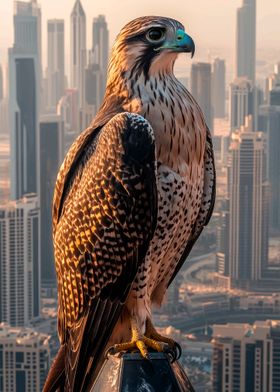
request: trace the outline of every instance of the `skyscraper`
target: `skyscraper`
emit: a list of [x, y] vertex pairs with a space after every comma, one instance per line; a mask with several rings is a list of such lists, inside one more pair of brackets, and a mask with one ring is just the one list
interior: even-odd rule
[[214, 113], [214, 118], [225, 118], [225, 104], [226, 100], [225, 91], [226, 91], [225, 86], [225, 61], [218, 58], [216, 58], [213, 63], [212, 84], [212, 98]]
[[101, 83], [100, 90], [98, 98], [98, 101], [102, 101], [104, 94], [106, 85], [109, 50], [109, 33], [106, 20], [104, 15], [99, 15], [98, 17], [93, 19], [92, 36], [92, 45], [93, 59], [92, 63], [98, 65], [100, 74]]
[[64, 155], [63, 136], [63, 130], [60, 116], [56, 115], [45, 115], [40, 120], [40, 146], [39, 150], [40, 154], [40, 205], [41, 217], [40, 221], [41, 233], [41, 276], [42, 284], [46, 287], [54, 287], [56, 284], [56, 278], [54, 264], [52, 233], [52, 205], [54, 189], [58, 171]]
[[41, 56], [41, 14], [40, 9], [35, 0], [28, 3], [19, 1], [15, 2], [14, 29], [15, 40], [14, 45], [9, 51], [9, 114], [11, 134], [11, 195], [12, 199], [20, 199], [25, 193], [37, 192], [37, 161], [36, 157], [37, 151], [38, 117], [40, 100], [41, 66], [40, 60]]
[[0, 66], [0, 104], [4, 96], [3, 87], [3, 73], [1, 63]]
[[36, 0], [30, 0], [29, 2], [21, 1], [15, 1], [14, 28], [14, 49], [18, 52], [23, 53], [34, 54], [38, 56], [38, 66], [41, 67], [41, 10]]
[[245, 77], [255, 84], [256, 51], [256, 0], [243, 0], [243, 5], [237, 11], [237, 21], [236, 44], [236, 77]]
[[34, 318], [40, 316], [40, 272], [39, 235], [39, 212], [38, 203], [36, 195], [27, 195], [23, 199], [13, 202], [12, 201], [0, 206], [0, 268], [1, 272], [0, 277], [0, 321], [5, 322], [12, 326], [25, 326]]
[[48, 21], [48, 66], [47, 70], [48, 88], [48, 106], [54, 113], [56, 110], [56, 106], [60, 98], [64, 95], [65, 83], [65, 71], [64, 60], [65, 56], [64, 52], [64, 20], [53, 19]]
[[230, 126], [231, 132], [238, 129], [245, 124], [245, 120], [248, 115], [253, 115], [254, 111], [254, 96], [252, 83], [248, 79], [244, 78], [236, 78], [230, 85]]
[[206, 122], [210, 130], [214, 129], [213, 128], [212, 110], [211, 97], [211, 64], [207, 63], [198, 63], [192, 64], [191, 71], [191, 91], [194, 97], [198, 102], [204, 114]]
[[80, 0], [76, 0], [71, 15], [70, 27], [71, 31], [70, 40], [71, 53], [70, 58], [70, 72], [71, 88], [78, 88], [79, 100], [79, 107], [83, 107], [84, 93], [84, 73], [86, 65], [86, 54], [87, 56], [86, 47], [86, 16]]
[[50, 353], [49, 336], [45, 334], [36, 332], [35, 330], [28, 328], [18, 328], [10, 327], [4, 324], [0, 324], [0, 392], [17, 392], [21, 391], [28, 392], [35, 392], [42, 391], [43, 387], [50, 365]]
[[256, 321], [254, 325], [229, 323], [225, 325], [213, 325], [213, 349], [212, 370], [213, 392], [243, 392], [256, 391], [275, 392], [279, 390], [280, 384], [279, 373], [280, 375], [280, 362], [279, 358], [280, 348], [280, 325], [279, 321]]
[[109, 52], [109, 33], [106, 20], [104, 15], [100, 15], [93, 19], [92, 34], [92, 48], [94, 55], [94, 63], [97, 63], [105, 74], [107, 73], [108, 60]]
[[252, 117], [247, 117], [247, 122], [245, 126], [241, 127], [240, 131], [232, 134], [232, 140], [230, 148], [231, 153], [229, 175], [230, 222], [229, 251], [229, 273], [232, 287], [239, 287], [250, 288], [261, 279], [262, 271], [266, 268], [268, 253], [268, 222], [267, 218], [268, 204], [268, 184], [266, 180], [266, 165], [265, 146], [266, 142], [264, 133], [258, 132], [253, 132]]
[[280, 140], [280, 106], [260, 106], [259, 113], [259, 129], [261, 129], [267, 134], [267, 164], [268, 178], [271, 187], [269, 207], [270, 217], [269, 222], [272, 229], [276, 231], [280, 231], [280, 202], [279, 204], [280, 196], [280, 156], [279, 152]]

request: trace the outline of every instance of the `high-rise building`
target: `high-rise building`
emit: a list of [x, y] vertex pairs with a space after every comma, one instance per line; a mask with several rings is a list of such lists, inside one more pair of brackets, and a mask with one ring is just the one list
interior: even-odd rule
[[280, 140], [280, 106], [260, 106], [259, 111], [259, 128], [265, 132], [267, 136], [267, 166], [268, 178], [271, 188], [269, 206], [269, 223], [272, 230], [279, 231], [280, 229], [280, 202], [279, 204], [280, 196], [280, 156], [279, 152]]
[[11, 133], [11, 198], [17, 200], [27, 193], [32, 193], [37, 191], [37, 148], [38, 123], [38, 117], [40, 101], [41, 69], [41, 12], [36, 0], [28, 2], [15, 1], [14, 30], [14, 46], [9, 51], [9, 117]]
[[237, 20], [236, 43], [236, 77], [245, 77], [255, 84], [256, 53], [256, 0], [243, 0], [243, 5], [237, 11]]
[[52, 237], [52, 204], [55, 184], [58, 171], [64, 155], [64, 149], [63, 144], [64, 140], [63, 135], [63, 128], [60, 116], [56, 115], [47, 115], [40, 118], [40, 146], [39, 150], [40, 154], [40, 209], [41, 215], [40, 224], [41, 230], [40, 234], [41, 242], [41, 275], [42, 285], [45, 287], [52, 287], [56, 285], [56, 278], [54, 264], [53, 244]]
[[10, 391], [11, 392], [35, 392], [42, 391], [44, 384], [50, 365], [50, 353], [49, 336], [45, 334], [39, 333], [32, 329], [28, 328], [17, 328], [11, 327], [5, 324], [0, 324], [0, 392]]
[[274, 72], [266, 78], [265, 91], [265, 101], [267, 105], [269, 102], [269, 96], [270, 92], [276, 85], [280, 85], [280, 62], [274, 65]]
[[55, 112], [57, 103], [64, 94], [65, 86], [65, 69], [64, 60], [65, 56], [64, 45], [64, 20], [54, 19], [48, 21], [48, 60], [47, 74], [48, 84], [48, 100], [47, 104], [51, 111]]
[[26, 326], [31, 320], [40, 315], [40, 272], [39, 233], [39, 209], [36, 195], [26, 195], [23, 199], [16, 201], [12, 201], [0, 206], [0, 314], [0, 321], [5, 322], [12, 326]]
[[219, 275], [229, 277], [229, 200], [225, 200], [222, 204], [223, 204], [219, 212], [218, 222], [217, 227], [217, 242], [216, 263], [216, 270]]
[[3, 89], [4, 91], [3, 82], [3, 72], [1, 64], [0, 65], [0, 104], [1, 102], [4, 97], [4, 93]]
[[75, 88], [78, 90], [79, 104], [79, 108], [83, 106], [84, 92], [84, 88], [85, 84], [84, 79], [84, 73], [86, 66], [86, 59], [87, 55], [86, 46], [86, 15], [83, 8], [80, 0], [76, 0], [71, 15], [70, 27], [71, 31], [70, 42], [71, 53], [70, 58], [70, 72], [71, 88]]
[[21, 1], [15, 1], [14, 28], [14, 49], [19, 53], [34, 54], [38, 56], [38, 66], [41, 67], [41, 10], [36, 0], [30, 0], [29, 2]]
[[225, 61], [218, 58], [216, 58], [213, 63], [212, 82], [212, 98], [214, 114], [214, 118], [225, 118], [225, 106], [226, 98], [225, 94], [226, 90], [225, 85], [225, 76], [226, 72], [225, 65]]
[[79, 133], [82, 128], [79, 126], [80, 122], [78, 104], [78, 93], [77, 89], [67, 89], [64, 96], [61, 98], [57, 107], [57, 113], [61, 118], [63, 124], [64, 132], [64, 152], [66, 153], [76, 137], [77, 137]]
[[254, 325], [231, 323], [224, 325], [213, 325], [213, 339], [212, 380], [213, 392], [254, 392], [259, 391], [272, 392], [276, 392], [280, 390], [280, 325], [279, 321], [265, 320], [267, 321], [256, 321]]
[[241, 126], [245, 124], [245, 120], [248, 115], [253, 115], [254, 111], [254, 96], [252, 83], [248, 79], [244, 78], [236, 78], [230, 85], [230, 126], [231, 132], [235, 130], [240, 128]]
[[105, 74], [107, 73], [108, 62], [109, 50], [109, 33], [105, 16], [104, 15], [100, 15], [93, 19], [92, 34], [92, 50], [94, 54], [94, 62], [97, 63]]
[[15, 200], [21, 198], [25, 193], [37, 193], [37, 163], [38, 107], [38, 87], [37, 59], [36, 55], [30, 55], [19, 54], [12, 49], [9, 50], [9, 109], [10, 115], [9, 115], [11, 134], [11, 197]]
[[280, 82], [279, 85], [275, 85], [272, 89], [269, 94], [269, 105], [274, 106], [280, 106]]
[[191, 70], [191, 91], [194, 97], [198, 102], [204, 114], [206, 122], [210, 130], [214, 129], [213, 128], [212, 106], [211, 101], [211, 63], [197, 63], [192, 65]]
[[97, 64], [99, 67], [99, 71], [101, 75], [101, 81], [100, 92], [98, 98], [99, 101], [102, 101], [105, 91], [107, 76], [108, 61], [109, 51], [109, 33], [106, 20], [104, 15], [100, 15], [93, 19], [92, 34], [92, 44], [93, 60], [93, 64]]
[[252, 117], [247, 117], [246, 125], [241, 127], [239, 131], [232, 134], [230, 150], [229, 187], [230, 210], [229, 237], [229, 273], [232, 286], [249, 288], [258, 282], [261, 278], [262, 272], [267, 267], [268, 249], [268, 192], [269, 188], [266, 179], [266, 157], [265, 152], [266, 139], [264, 134], [260, 132], [253, 132]]

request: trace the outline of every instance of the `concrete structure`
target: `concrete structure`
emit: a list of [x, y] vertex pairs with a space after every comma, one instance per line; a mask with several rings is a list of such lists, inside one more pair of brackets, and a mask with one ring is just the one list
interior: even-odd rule
[[47, 106], [52, 112], [56, 112], [56, 106], [61, 97], [64, 95], [65, 85], [65, 69], [64, 60], [65, 56], [64, 43], [64, 20], [53, 19], [48, 21], [47, 30], [48, 28], [48, 65], [47, 69], [48, 91], [48, 95]]
[[84, 73], [86, 66], [86, 59], [87, 55], [86, 48], [86, 16], [80, 0], [76, 0], [71, 14], [70, 27], [71, 34], [70, 37], [70, 48], [71, 52], [70, 57], [70, 87], [78, 89], [78, 96], [79, 108], [83, 106], [84, 92], [84, 88], [85, 84], [84, 79]]
[[38, 116], [40, 103], [41, 69], [41, 12], [37, 2], [34, 0], [27, 3], [20, 1], [15, 1], [14, 30], [14, 35], [15, 39], [13, 48], [9, 50], [9, 108], [10, 112], [9, 116], [11, 136], [11, 195], [12, 199], [20, 199], [25, 193], [37, 192], [37, 154]]
[[32, 329], [26, 328], [14, 328], [2, 323], [0, 327], [0, 392], [37, 392], [42, 390], [50, 365], [50, 357], [49, 336], [41, 333], [38, 333]]
[[243, 0], [243, 5], [237, 11], [237, 19], [236, 42], [236, 77], [245, 77], [253, 83], [254, 86], [255, 82], [256, 54], [256, 0]]
[[106, 85], [107, 75], [108, 62], [109, 50], [109, 33], [106, 20], [104, 15], [99, 15], [98, 17], [93, 19], [92, 34], [92, 44], [93, 60], [93, 64], [98, 65], [100, 74], [100, 79], [101, 83], [99, 93], [97, 96], [98, 102], [102, 101], [104, 94]]
[[225, 60], [220, 59], [216, 58], [213, 63], [212, 82], [212, 98], [214, 113], [214, 118], [225, 118], [225, 108], [226, 96], [225, 77], [226, 73]]
[[52, 204], [55, 184], [58, 171], [64, 155], [64, 144], [63, 125], [59, 116], [57, 115], [47, 115], [40, 118], [40, 145], [39, 149], [40, 155], [40, 210], [41, 214], [40, 225], [40, 232], [41, 244], [40, 248], [41, 256], [41, 280], [44, 287], [56, 287], [56, 277], [54, 263], [52, 231]]
[[14, 326], [23, 326], [28, 325], [31, 320], [40, 315], [40, 259], [39, 246], [40, 242], [39, 229], [39, 212], [38, 203], [36, 195], [27, 195], [23, 199], [13, 202], [9, 202], [0, 206], [0, 313], [0, 320]]
[[280, 106], [280, 82], [278, 86], [278, 84], [273, 87], [269, 94], [269, 105], [274, 106]]
[[3, 81], [4, 83], [3, 78], [3, 72], [1, 64], [0, 65], [0, 104], [1, 102], [4, 97], [4, 86]]
[[211, 96], [211, 64], [207, 63], [198, 63], [192, 64], [191, 71], [191, 91], [194, 97], [198, 102], [204, 114], [206, 122], [210, 130], [214, 129], [213, 128], [213, 122]]
[[217, 243], [216, 264], [216, 269], [217, 273], [223, 276], [229, 276], [229, 200], [225, 200], [221, 209], [219, 212], [219, 215], [217, 229]]
[[266, 163], [265, 146], [266, 142], [265, 135], [260, 132], [253, 132], [252, 119], [248, 117], [246, 126], [241, 127], [240, 131], [232, 134], [232, 139], [230, 148], [231, 154], [231, 159], [229, 171], [229, 198], [230, 202], [229, 245], [229, 274], [232, 286], [247, 288], [261, 279], [262, 273], [267, 266], [268, 252], [268, 194], [269, 188], [266, 179]]
[[238, 129], [245, 124], [245, 118], [249, 115], [253, 115], [254, 111], [254, 95], [252, 83], [248, 79], [244, 78], [238, 78], [233, 81], [230, 85], [230, 126], [231, 132]]
[[279, 152], [280, 138], [280, 106], [260, 106], [259, 111], [259, 128], [265, 132], [267, 136], [267, 164], [268, 178], [271, 188], [269, 204], [270, 214], [269, 224], [272, 230], [280, 231], [280, 202], [279, 204], [280, 196], [280, 156]]
[[231, 323], [224, 325], [213, 325], [213, 353], [212, 370], [213, 392], [254, 392], [258, 391], [275, 392], [280, 390], [280, 322], [268, 320], [266, 321], [256, 321], [254, 325]]

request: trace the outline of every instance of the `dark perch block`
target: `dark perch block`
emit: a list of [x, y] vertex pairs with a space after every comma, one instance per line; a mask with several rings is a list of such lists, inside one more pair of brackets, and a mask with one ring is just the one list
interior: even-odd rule
[[110, 356], [103, 367], [91, 392], [135, 392], [139, 391], [148, 392], [195, 392], [188, 378], [179, 362], [171, 363], [168, 356], [162, 353], [150, 353], [150, 361], [143, 359], [141, 355], [137, 353], [123, 354], [120, 356]]

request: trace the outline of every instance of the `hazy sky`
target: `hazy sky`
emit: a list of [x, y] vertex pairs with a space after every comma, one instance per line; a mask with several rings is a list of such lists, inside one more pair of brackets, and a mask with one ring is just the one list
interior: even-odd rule
[[[91, 27], [93, 17], [102, 14], [106, 15], [110, 31], [110, 41], [112, 42], [120, 28], [128, 21], [138, 16], [151, 14], [174, 17], [184, 23], [187, 32], [191, 34], [195, 40], [199, 52], [200, 48], [208, 48], [218, 52], [224, 48], [234, 52], [235, 38], [236, 9], [242, 4], [242, 0], [117, 0], [81, 0], [87, 16], [88, 48], [91, 44]], [[278, 56], [280, 60], [280, 0], [258, 0], [257, 18], [258, 22], [258, 47], [262, 49], [267, 47], [272, 48], [279, 52]], [[69, 53], [69, 17], [75, 0], [38, 0], [42, 10], [43, 52], [46, 53], [46, 20], [52, 18], [64, 18], [66, 23], [66, 53]], [[13, 44], [13, 0], [0, 0], [0, 48], [3, 56], [3, 49]]]

